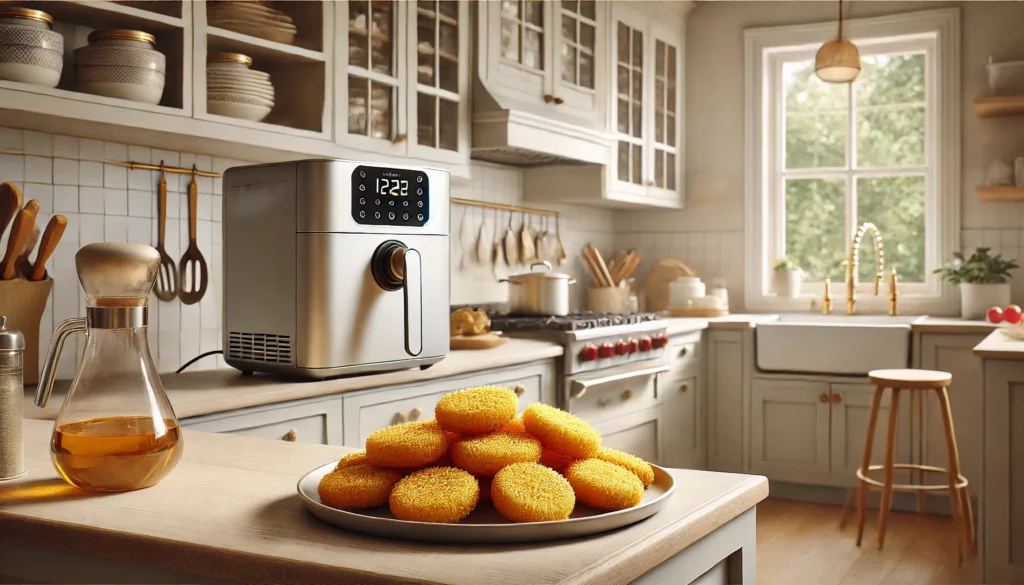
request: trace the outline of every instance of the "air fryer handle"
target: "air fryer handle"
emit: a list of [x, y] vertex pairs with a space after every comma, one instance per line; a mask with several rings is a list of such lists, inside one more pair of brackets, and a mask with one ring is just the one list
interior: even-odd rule
[[405, 348], [407, 353], [412, 356], [418, 356], [422, 351], [422, 260], [421, 255], [416, 249], [408, 248], [404, 252], [403, 267], [403, 281], [405, 313]]

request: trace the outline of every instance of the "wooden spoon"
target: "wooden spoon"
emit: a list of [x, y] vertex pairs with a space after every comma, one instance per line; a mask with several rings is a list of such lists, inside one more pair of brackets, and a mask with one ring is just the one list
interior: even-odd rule
[[67, 218], [60, 214], [52, 216], [43, 233], [36, 259], [28, 279], [31, 281], [38, 281], [43, 279], [46, 273], [45, 264], [52, 254], [62, 237], [67, 225]]
[[16, 185], [6, 182], [0, 185], [0, 236], [4, 232], [10, 222], [18, 213], [22, 206], [23, 200], [23, 195]]
[[18, 214], [11, 229], [6, 254], [0, 262], [0, 280], [10, 280], [16, 277], [15, 263], [19, 251], [24, 248], [30, 235], [35, 222], [35, 216], [38, 209], [38, 202], [34, 200], [35, 204], [35, 210], [32, 209], [32, 201], [23, 209]]
[[160, 263], [157, 282], [155, 288], [155, 294], [160, 301], [170, 301], [178, 296], [178, 270], [173, 259], [168, 254], [165, 247], [165, 239], [167, 212], [167, 182], [162, 169], [158, 185], [158, 242], [156, 248], [160, 256]]
[[[193, 173], [188, 192], [189, 224], [189, 245], [179, 263], [179, 282], [181, 286], [178, 295], [182, 302], [189, 305], [198, 303], [204, 295], [208, 282], [208, 272], [206, 262], [197, 245], [197, 187], [196, 178]], [[185, 277], [191, 272], [191, 280]]]

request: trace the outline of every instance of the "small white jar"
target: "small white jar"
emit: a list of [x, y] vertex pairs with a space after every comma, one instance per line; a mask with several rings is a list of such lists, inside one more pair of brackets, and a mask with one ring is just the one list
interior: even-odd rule
[[671, 308], [679, 308], [686, 307], [689, 301], [698, 298], [703, 298], [706, 294], [706, 287], [699, 277], [687, 277], [683, 276], [671, 281], [669, 285], [669, 304]]

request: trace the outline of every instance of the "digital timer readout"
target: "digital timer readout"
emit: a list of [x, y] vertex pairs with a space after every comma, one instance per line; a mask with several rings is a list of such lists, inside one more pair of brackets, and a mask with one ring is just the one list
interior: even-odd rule
[[404, 179], [376, 178], [376, 193], [380, 195], [388, 195], [396, 197], [405, 197], [409, 195], [409, 181]]

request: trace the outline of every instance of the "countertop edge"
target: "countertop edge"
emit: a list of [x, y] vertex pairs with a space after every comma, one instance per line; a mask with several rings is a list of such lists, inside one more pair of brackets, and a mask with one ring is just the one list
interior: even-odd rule
[[1024, 361], [1024, 341], [1019, 340], [1008, 337], [997, 330], [992, 332], [983, 340], [972, 349], [972, 355], [983, 359], [1011, 361]]

